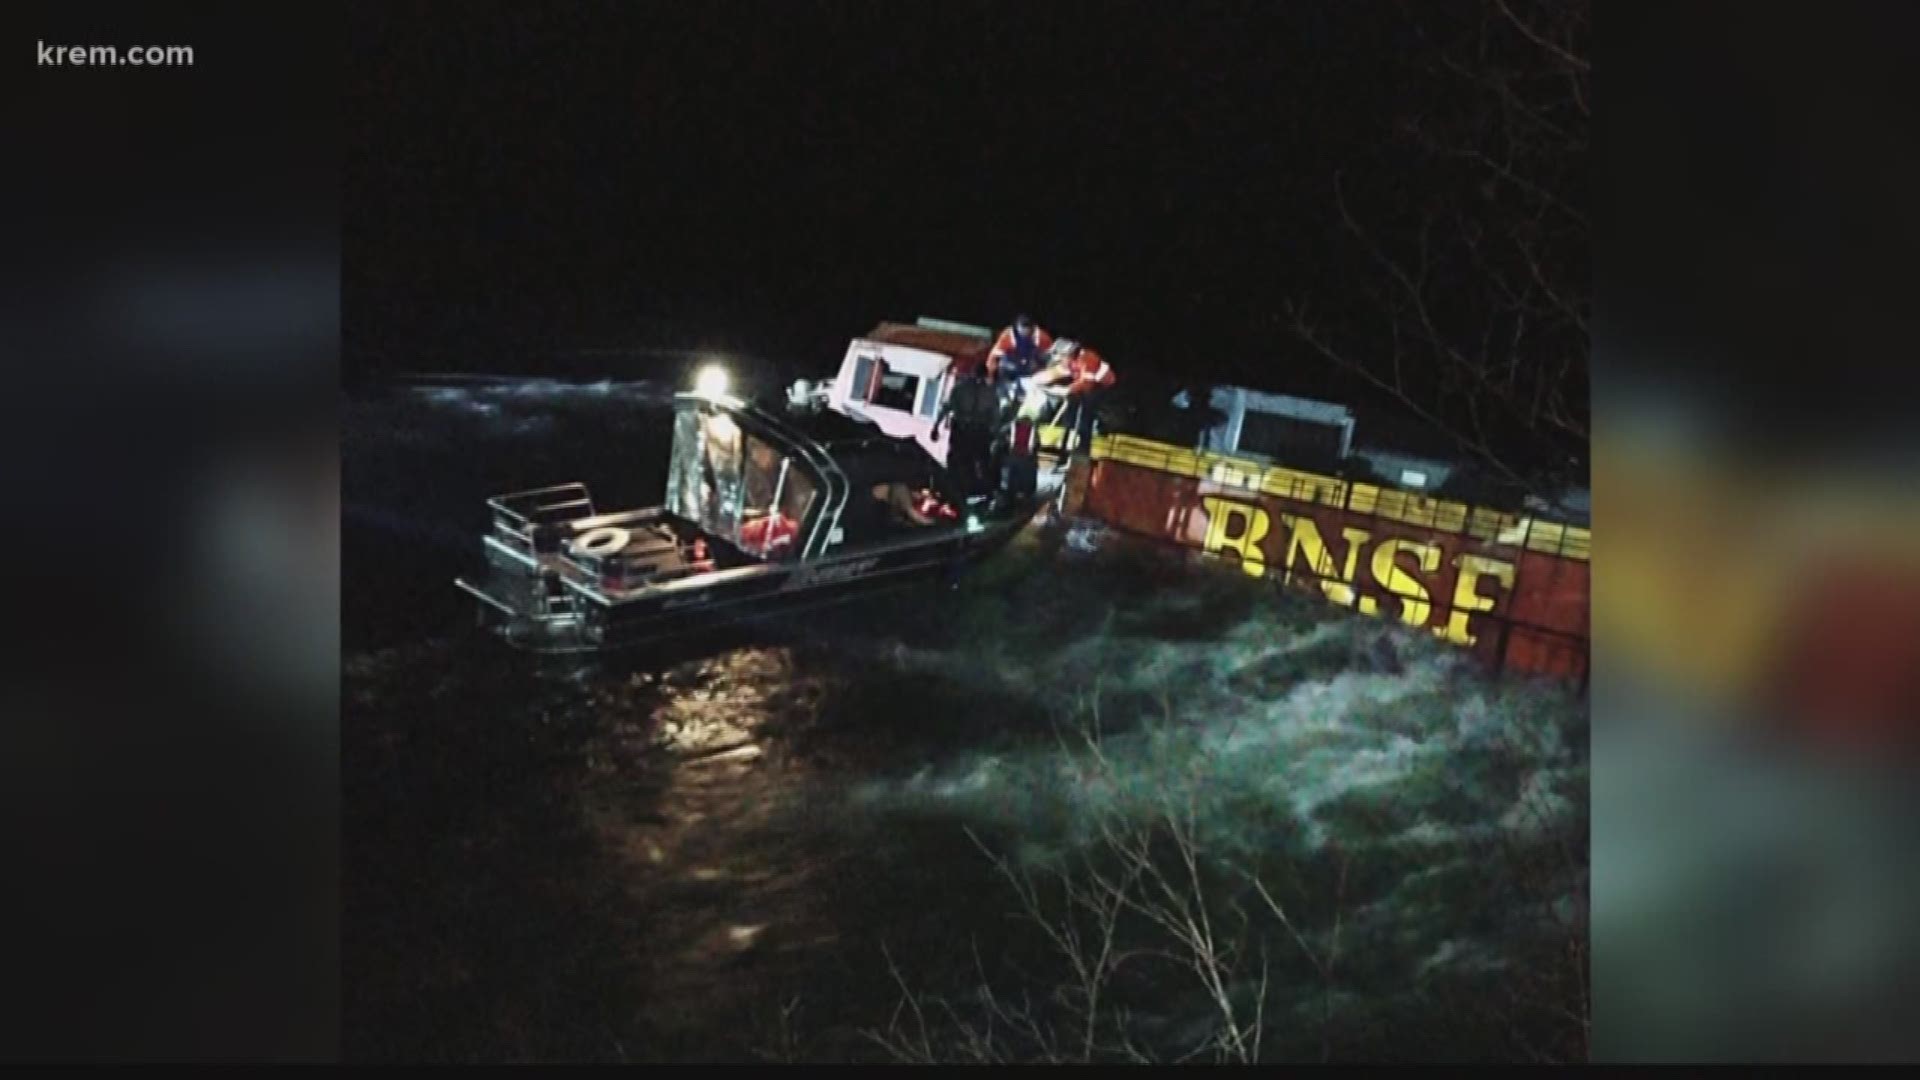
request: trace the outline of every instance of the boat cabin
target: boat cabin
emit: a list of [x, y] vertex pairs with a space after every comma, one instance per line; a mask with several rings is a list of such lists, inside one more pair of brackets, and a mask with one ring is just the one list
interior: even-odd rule
[[931, 466], [916, 448], [838, 414], [828, 413], [798, 424], [728, 395], [682, 393], [676, 398], [672, 451], [662, 506], [613, 514], [596, 513], [590, 493], [580, 483], [490, 499], [496, 522], [487, 543], [528, 567], [554, 571], [562, 581], [613, 599], [691, 576], [746, 566], [814, 561], [854, 546], [952, 523], [958, 514], [929, 497], [935, 486]]
[[844, 479], [830, 461], [808, 446], [719, 396], [681, 395], [676, 402], [672, 455], [666, 485], [665, 512], [708, 539], [756, 561], [781, 561], [822, 551], [836, 503], [845, 501]]

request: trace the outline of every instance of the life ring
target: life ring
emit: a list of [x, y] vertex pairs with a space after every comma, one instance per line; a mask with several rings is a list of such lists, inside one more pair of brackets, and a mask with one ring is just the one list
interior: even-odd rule
[[575, 538], [570, 545], [572, 551], [577, 554], [591, 556], [602, 557], [615, 554], [625, 549], [631, 541], [631, 534], [626, 530], [614, 527], [603, 527], [591, 530]]

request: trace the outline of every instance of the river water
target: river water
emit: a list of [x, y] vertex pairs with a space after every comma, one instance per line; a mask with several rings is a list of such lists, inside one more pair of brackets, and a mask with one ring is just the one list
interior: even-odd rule
[[[1587, 717], [1572, 688], [1481, 678], [1457, 652], [1375, 621], [1267, 591], [1236, 574], [1154, 558], [1095, 534], [1038, 528], [966, 583], [808, 615], [802, 624], [719, 633], [617, 657], [559, 659], [512, 655], [479, 638], [451, 578], [477, 557], [485, 496], [514, 487], [586, 479], [604, 506], [658, 501], [667, 446], [667, 393], [647, 384], [516, 383], [397, 389], [350, 403], [345, 434], [345, 925], [350, 1053], [359, 1060], [668, 1061], [1153, 1058], [1550, 1060], [1583, 1054]], [[1116, 957], [1091, 1009], [1059, 944], [1100, 943], [1110, 925]]]

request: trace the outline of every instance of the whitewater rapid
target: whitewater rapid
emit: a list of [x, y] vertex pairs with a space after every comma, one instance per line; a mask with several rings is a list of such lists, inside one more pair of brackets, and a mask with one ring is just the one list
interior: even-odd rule
[[[1276, 1016], [1343, 1010], [1426, 1024], [1427, 996], [1489, 975], [1528, 987], [1584, 923], [1587, 771], [1584, 701], [1573, 687], [1483, 676], [1458, 649], [1380, 620], [1265, 591], [1238, 575], [1151, 571], [1090, 544], [1025, 542], [958, 591], [814, 617], [786, 636], [720, 641], [699, 650], [556, 666], [504, 658], [472, 643], [435, 575], [478, 530], [485, 495], [516, 486], [584, 479], [610, 499], [646, 500], [663, 476], [669, 390], [649, 383], [515, 383], [410, 388], [354, 405], [347, 420], [345, 504], [369, 537], [345, 571], [357, 629], [392, 628], [380, 644], [348, 650], [346, 731], [354, 889], [364, 917], [353, 961], [382, 975], [352, 1011], [371, 1029], [366, 1055], [398, 1047], [428, 1058], [510, 1053], [573, 1058], [750, 1056], [759, 1018], [795, 998], [809, 1003], [827, 1056], [852, 1054], [849, 1029], [893, 1003], [882, 955], [909, 955], [931, 985], [952, 977], [971, 941], [1015, 941], [990, 855], [1036, 871], [1096, 863], [1103, 845], [1174, 812], [1207, 865], [1223, 875], [1291, 866], [1303, 947], [1342, 959], [1337, 988], [1296, 959], [1277, 959], [1269, 1005]], [[1193, 1022], [1169, 1003], [1165, 1031]]]

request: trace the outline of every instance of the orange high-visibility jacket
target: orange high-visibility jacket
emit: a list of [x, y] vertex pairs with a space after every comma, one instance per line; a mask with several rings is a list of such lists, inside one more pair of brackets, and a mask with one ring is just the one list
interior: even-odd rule
[[[1009, 326], [1001, 331], [988, 356], [987, 369], [990, 376], [997, 375], [1001, 359], [1020, 351], [1022, 345], [1013, 327]], [[1032, 332], [1030, 355], [1032, 363], [1037, 367], [1043, 362], [1046, 354], [1053, 346], [1053, 338], [1045, 329], [1036, 325]]]
[[1069, 389], [1069, 394], [1078, 394], [1094, 389], [1112, 386], [1117, 378], [1113, 368], [1101, 355], [1091, 348], [1084, 347], [1068, 363], [1068, 372], [1072, 379]]

